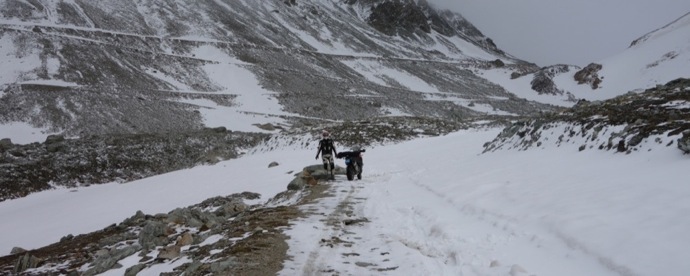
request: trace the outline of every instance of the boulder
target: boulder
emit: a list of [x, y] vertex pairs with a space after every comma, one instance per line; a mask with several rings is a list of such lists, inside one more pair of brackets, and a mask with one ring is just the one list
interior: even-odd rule
[[597, 89], [602, 81], [602, 78], [598, 77], [598, 73], [603, 67], [601, 64], [591, 63], [586, 67], [575, 73], [574, 78], [579, 84], [589, 84], [592, 89]]
[[25, 255], [18, 259], [16, 264], [15, 265], [14, 272], [17, 274], [31, 268], [37, 268], [40, 263], [41, 263], [41, 259], [38, 258], [32, 255], [28, 252]]
[[112, 250], [103, 249], [100, 254], [96, 255], [91, 268], [84, 272], [81, 276], [86, 276], [97, 275], [114, 268], [119, 268], [123, 266], [117, 262], [137, 252], [142, 248], [138, 244], [134, 244], [136, 245], [129, 246], [119, 249], [110, 249]]
[[505, 66], [505, 64], [501, 59], [497, 59], [490, 63], [494, 66], [493, 67], [501, 68]]
[[23, 248], [19, 247], [13, 247], [10, 253], [11, 254], [13, 255], [14, 254], [24, 253], [28, 251], [27, 250]]
[[533, 78], [530, 84], [532, 89], [540, 94], [546, 94], [557, 95], [562, 93], [557, 87], [555, 83], [549, 75], [541, 72], [536, 73]]
[[171, 229], [164, 223], [156, 221], [148, 221], [141, 231], [139, 235], [138, 241], [141, 246], [146, 250], [150, 249], [155, 247], [164, 245], [168, 243], [168, 235], [172, 234], [173, 230]]
[[[287, 189], [290, 190], [300, 190], [308, 186], [312, 186], [318, 184], [319, 180], [330, 180], [330, 175], [324, 168], [322, 163], [317, 165], [311, 165], [306, 167], [300, 172], [296, 174], [294, 179], [288, 184]], [[342, 167], [336, 165], [334, 170], [334, 174], [339, 175], [344, 175], [346, 170]]]
[[64, 136], [60, 135], [49, 135], [46, 139], [44, 145], [45, 143], [46, 150], [51, 153], [53, 153], [64, 150], [66, 146], [65, 145], [65, 140]]
[[[307, 172], [313, 177], [319, 180], [328, 180], [330, 177], [329, 173], [324, 169], [323, 164], [320, 164], [316, 165], [311, 165], [304, 168], [303, 170]], [[334, 172], [334, 174], [345, 174], [345, 169], [337, 165], [335, 165]]]
[[[177, 208], [169, 213], [167, 218], [167, 222], [169, 222], [194, 228], [200, 228], [205, 225], [207, 226], [212, 226], [218, 223], [219, 219], [216, 215], [196, 209], [184, 208]], [[223, 206], [223, 210], [226, 211], [227, 207]]]
[[181, 253], [181, 247], [177, 245], [173, 245], [164, 248], [160, 250], [158, 255], [157, 255], [156, 259], [170, 260], [179, 257]]
[[292, 181], [288, 184], [287, 189], [290, 190], [299, 190], [303, 189], [309, 185], [316, 185], [317, 181], [305, 168], [302, 172], [298, 173]]
[[3, 151], [9, 149], [13, 147], [13, 144], [11, 140], [12, 139], [6, 138], [2, 139], [0, 139], [0, 151]]
[[145, 268], [146, 268], [146, 265], [144, 264], [136, 264], [126, 269], [124, 276], [136, 276], [139, 272]]
[[194, 239], [192, 234], [188, 232], [187, 232], [179, 236], [178, 236], [178, 237], [175, 245], [179, 246], [183, 246], [190, 245], [193, 243]]
[[249, 207], [244, 201], [237, 199], [239, 200], [236, 200], [230, 201], [222, 205], [223, 206], [217, 210], [221, 211], [219, 214], [226, 217], [232, 217], [239, 213], [244, 211], [248, 209]]
[[64, 136], [60, 135], [50, 135], [46, 138], [45, 143], [47, 145], [57, 143], [64, 142], [65, 140]]

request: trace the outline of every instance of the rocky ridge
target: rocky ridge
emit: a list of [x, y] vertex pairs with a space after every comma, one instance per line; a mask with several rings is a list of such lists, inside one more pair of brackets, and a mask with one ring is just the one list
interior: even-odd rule
[[[11, 255], [0, 257], [0, 271], [6, 275], [96, 275], [112, 269], [123, 269], [123, 275], [134, 275], [156, 264], [179, 261], [178, 265], [170, 275], [205, 275], [209, 274], [256, 275], [278, 271], [287, 249], [285, 238], [280, 229], [289, 225], [288, 221], [300, 215], [296, 206], [284, 206], [260, 208], [244, 204], [243, 199], [256, 199], [260, 195], [251, 193], [245, 193], [234, 195], [211, 198], [197, 205], [176, 209], [166, 214], [156, 214], [150, 215], [139, 212], [121, 222], [91, 233], [64, 237], [57, 243], [29, 251], [16, 247]], [[133, 258], [135, 265], [123, 268], [121, 262], [126, 258]]]
[[15, 145], [8, 139], [0, 140], [0, 201], [26, 196], [31, 193], [59, 187], [76, 187], [116, 181], [127, 182], [151, 176], [204, 164], [211, 164], [219, 161], [238, 157], [245, 150], [258, 144], [269, 137], [269, 134], [232, 132], [222, 128], [180, 132], [175, 133], [92, 135], [87, 137], [67, 139], [58, 135], [49, 136], [45, 142], [25, 145]]
[[487, 126], [504, 126], [510, 124], [511, 120], [519, 117], [486, 116], [478, 118], [462, 120], [449, 120], [441, 118], [423, 117], [412, 117], [403, 116], [399, 117], [376, 117], [365, 120], [351, 120], [335, 122], [328, 122], [302, 121], [297, 127], [286, 129], [279, 133], [272, 136], [250, 151], [265, 151], [283, 147], [315, 148], [312, 142], [316, 142], [324, 129], [331, 132], [337, 145], [341, 147], [349, 148], [356, 147], [363, 148], [388, 144], [419, 138], [444, 135], [457, 130]]
[[548, 113], [539, 118], [519, 121], [508, 127], [496, 138], [485, 145], [485, 152], [494, 151], [501, 149], [513, 149], [524, 150], [551, 145], [557, 146], [578, 143], [579, 150], [596, 149], [630, 153], [644, 149], [646, 143], [663, 143], [667, 147], [675, 146], [686, 153], [690, 153], [688, 145], [690, 134], [690, 79], [678, 79], [640, 93], [632, 92], [609, 100], [593, 102], [581, 101], [573, 107], [557, 113]]
[[[94, 135], [78, 138], [66, 138], [57, 135], [48, 137], [45, 142], [22, 145], [13, 144], [9, 139], [0, 139], [0, 201], [21, 197], [37, 192], [58, 187], [78, 187], [84, 185], [93, 185], [115, 181], [123, 183], [151, 176], [204, 164], [209, 164], [237, 157], [246, 152], [269, 151], [279, 147], [294, 146], [313, 149], [313, 137], [318, 137], [323, 129], [328, 129], [336, 135], [338, 145], [344, 147], [366, 147], [409, 140], [420, 137], [436, 136], [475, 126], [472, 120], [447, 120], [438, 118], [418, 117], [382, 117], [364, 121], [345, 121], [325, 123], [321, 120], [301, 119], [295, 128], [283, 129], [277, 134], [248, 133], [227, 131], [224, 127], [204, 130], [171, 133]], [[495, 125], [508, 124], [507, 120], [497, 117], [491, 121]]]

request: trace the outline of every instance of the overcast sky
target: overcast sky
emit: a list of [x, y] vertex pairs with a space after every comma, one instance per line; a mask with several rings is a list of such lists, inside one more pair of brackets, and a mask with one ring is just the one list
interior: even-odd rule
[[499, 48], [517, 57], [543, 66], [564, 63], [582, 66], [612, 56], [626, 49], [632, 41], [649, 32], [661, 27], [690, 12], [690, 0], [427, 0], [442, 7], [457, 11], [470, 21], [497, 44]]

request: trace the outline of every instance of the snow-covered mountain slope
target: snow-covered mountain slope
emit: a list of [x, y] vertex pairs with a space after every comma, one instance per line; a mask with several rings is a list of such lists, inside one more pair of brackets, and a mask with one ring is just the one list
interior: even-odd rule
[[[690, 77], [690, 12], [682, 17], [667, 25], [645, 35], [631, 43], [630, 47], [618, 54], [603, 60], [594, 63], [582, 69], [570, 66], [569, 70], [562, 71], [552, 76], [553, 81], [558, 89], [566, 96], [568, 92], [578, 99], [597, 100], [609, 99], [631, 91], [639, 92], [681, 77], [686, 78]], [[536, 73], [523, 77], [532, 80]]]
[[586, 85], [574, 86], [574, 82], [561, 79], [556, 79], [563, 89], [571, 91], [578, 97], [590, 100], [598, 100], [611, 98], [622, 93], [635, 90], [639, 91], [659, 85], [680, 77], [690, 77], [690, 12], [677, 20], [634, 41], [629, 48], [619, 54], [601, 61], [602, 68], [598, 73], [601, 83], [598, 88], [593, 90]]
[[648, 89], [640, 93], [630, 93], [603, 101], [581, 101], [573, 107], [558, 113], [549, 114], [538, 118], [517, 122], [507, 128], [490, 143], [485, 144], [486, 152], [510, 149], [526, 150], [530, 149], [569, 146], [577, 146], [579, 151], [592, 150], [607, 150], [629, 154], [657, 150], [662, 147], [676, 148], [686, 154], [690, 152], [690, 79], [679, 78], [663, 85]]
[[473, 69], [502, 67], [515, 71], [534, 69], [533, 65], [513, 58], [496, 47], [493, 42], [458, 14], [437, 11], [422, 1], [364, 1], [306, 0], [293, 3], [289, 1], [118, 1], [38, 1], [9, 1], [0, 3], [0, 43], [3, 93], [0, 103], [0, 122], [6, 124], [24, 122], [48, 132], [63, 133], [72, 136], [116, 132], [125, 133], [160, 132], [223, 126], [232, 130], [270, 132], [255, 126], [269, 124], [286, 127], [298, 121], [319, 118], [342, 120], [398, 115], [462, 118], [490, 114], [522, 115], [552, 108], [535, 102], [527, 102], [477, 74]]

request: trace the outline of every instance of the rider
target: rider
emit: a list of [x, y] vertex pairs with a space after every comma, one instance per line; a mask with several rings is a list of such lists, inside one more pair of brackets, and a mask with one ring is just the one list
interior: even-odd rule
[[320, 153], [321, 154], [325, 170], [329, 173], [331, 178], [334, 179], [334, 166], [335, 168], [334, 159], [334, 155], [338, 155], [333, 141], [330, 137], [328, 130], [323, 130], [322, 134], [322, 138], [319, 142], [319, 145], [316, 157], [317, 161]]

